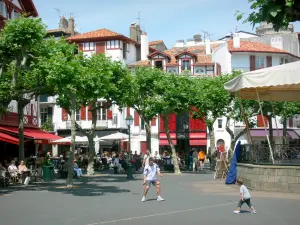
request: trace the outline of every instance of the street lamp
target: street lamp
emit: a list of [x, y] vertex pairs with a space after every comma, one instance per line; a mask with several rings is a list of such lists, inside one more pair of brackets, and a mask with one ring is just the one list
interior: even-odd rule
[[189, 165], [188, 163], [187, 168], [188, 170], [191, 166], [190, 167], [192, 160], [190, 156], [190, 152], [188, 150], [188, 142], [189, 134], [188, 136], [189, 129], [189, 125], [187, 121], [184, 121], [183, 124], [185, 136], [185, 153], [187, 153], [189, 157]]
[[131, 180], [132, 179], [133, 179], [132, 169], [132, 165], [131, 163], [132, 159], [131, 148], [131, 133], [130, 128], [131, 130], [131, 126], [133, 123], [133, 117], [130, 115], [128, 115], [125, 120], [126, 120], [126, 125], [128, 126], [129, 134], [129, 150], [128, 148], [129, 152], [128, 159], [128, 164], [127, 179]]

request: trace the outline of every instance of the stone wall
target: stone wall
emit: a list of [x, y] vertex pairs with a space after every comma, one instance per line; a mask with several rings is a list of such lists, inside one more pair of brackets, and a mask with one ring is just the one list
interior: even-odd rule
[[300, 192], [300, 166], [275, 166], [246, 164], [238, 163], [237, 170], [237, 174], [238, 178], [242, 178], [245, 185], [252, 189], [256, 190], [273, 191], [296, 192]]

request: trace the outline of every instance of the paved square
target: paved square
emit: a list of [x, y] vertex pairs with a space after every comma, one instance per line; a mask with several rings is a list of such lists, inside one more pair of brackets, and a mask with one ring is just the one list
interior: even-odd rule
[[257, 192], [252, 191], [253, 203], [257, 207], [258, 214], [254, 215], [250, 213], [249, 209], [245, 206], [242, 214], [238, 215], [233, 214], [239, 199], [238, 186], [225, 186], [223, 181], [215, 181], [212, 174], [185, 174], [178, 176], [171, 174], [166, 174], [162, 179], [162, 195], [167, 201], [157, 203], [155, 189], [151, 188], [146, 203], [141, 203], [142, 191], [142, 176], [138, 174], [135, 181], [127, 181], [124, 175], [105, 175], [79, 179], [75, 183], [75, 187], [71, 190], [65, 188], [63, 181], [59, 181], [45, 186], [14, 187], [7, 190], [0, 189], [0, 211], [1, 225], [56, 225], [98, 225], [102, 224], [131, 225], [142, 225], [163, 224], [167, 225], [184, 224], [220, 224], [224, 225], [253, 224], [276, 225], [276, 224], [299, 225], [300, 217], [300, 194]]

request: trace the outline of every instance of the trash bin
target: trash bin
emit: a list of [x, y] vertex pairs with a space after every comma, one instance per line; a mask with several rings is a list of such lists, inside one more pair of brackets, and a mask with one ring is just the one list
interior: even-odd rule
[[53, 181], [54, 179], [54, 166], [43, 166], [43, 180], [46, 181]]

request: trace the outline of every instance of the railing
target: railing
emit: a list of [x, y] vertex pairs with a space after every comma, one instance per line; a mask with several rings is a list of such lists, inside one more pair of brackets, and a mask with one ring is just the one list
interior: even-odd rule
[[261, 165], [300, 165], [300, 145], [281, 145], [277, 144], [273, 145], [272, 146], [274, 160], [274, 164], [270, 153], [270, 151], [269, 146], [264, 144], [255, 144], [253, 145], [242, 145], [241, 148], [240, 156], [239, 157], [238, 162], [243, 163], [247, 163]]

